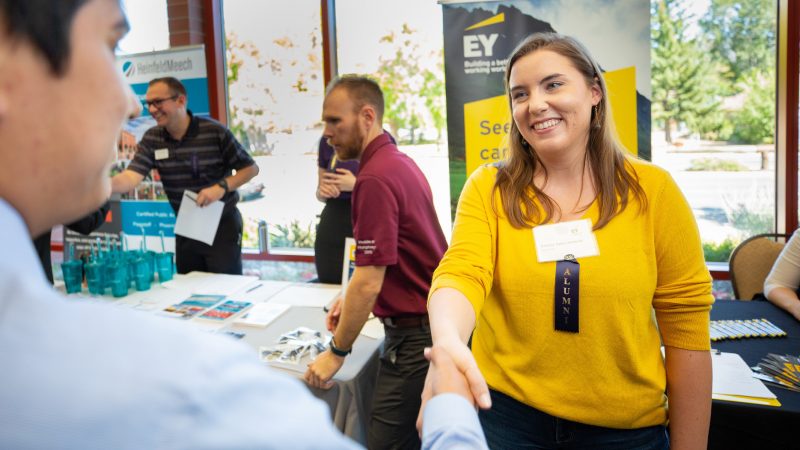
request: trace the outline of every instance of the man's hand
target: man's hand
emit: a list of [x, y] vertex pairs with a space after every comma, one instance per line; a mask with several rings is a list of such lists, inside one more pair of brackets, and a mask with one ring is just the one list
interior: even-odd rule
[[474, 406], [475, 403], [466, 378], [458, 369], [455, 363], [446, 350], [438, 346], [425, 349], [425, 357], [431, 362], [429, 372], [430, 387], [433, 396], [445, 393], [456, 393], [466, 398]]
[[[476, 362], [469, 348], [461, 341], [435, 345], [431, 355], [437, 357], [436, 361], [431, 358], [432, 363], [427, 374], [422, 394], [422, 401], [417, 420], [417, 429], [421, 434], [423, 413], [427, 401], [435, 395], [445, 392], [453, 392], [463, 395], [469, 399], [471, 403], [476, 404], [482, 409], [489, 409], [491, 405], [491, 400], [486, 382], [478, 367]], [[454, 377], [451, 368], [451, 363], [460, 375], [460, 381]], [[461, 381], [466, 383], [467, 389], [462, 391]], [[435, 367], [436, 362], [439, 366]], [[444, 356], [440, 356], [443, 352]]]
[[331, 379], [338, 371], [342, 366], [345, 358], [335, 355], [329, 349], [318, 355], [315, 361], [310, 364], [304, 376], [305, 381], [311, 386], [322, 389], [330, 389], [335, 384]]
[[334, 186], [341, 192], [351, 192], [353, 189], [356, 181], [356, 177], [350, 170], [339, 168], [334, 172], [328, 172], [324, 174], [322, 178], [323, 182]]
[[144, 178], [144, 176], [130, 169], [126, 169], [111, 178], [112, 192], [115, 193], [126, 193], [132, 191]]
[[216, 184], [214, 185], [203, 189], [197, 194], [196, 204], [201, 207], [205, 207], [212, 203], [221, 199], [226, 193], [224, 188]]
[[318, 198], [323, 199], [337, 198], [340, 194], [339, 190], [334, 184], [324, 181], [319, 184], [318, 191], [318, 195], [317, 193]]
[[335, 300], [326, 316], [326, 327], [329, 332], [334, 333], [338, 324], [341, 313], [341, 309], [342, 297], [340, 296]]

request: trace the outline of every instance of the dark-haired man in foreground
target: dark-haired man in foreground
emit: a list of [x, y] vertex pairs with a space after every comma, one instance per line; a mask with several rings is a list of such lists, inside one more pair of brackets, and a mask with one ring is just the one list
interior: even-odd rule
[[[66, 300], [49, 287], [30, 240], [55, 224], [72, 222], [101, 205], [111, 192], [108, 173], [114, 154], [115, 141], [124, 120], [138, 109], [137, 103], [115, 66], [114, 48], [129, 28], [117, 0], [0, 0], [0, 160], [9, 163], [0, 165], [0, 243], [3, 253], [0, 264], [0, 448], [158, 449], [163, 448], [356, 448], [355, 444], [341, 435], [332, 425], [326, 405], [314, 399], [300, 382], [264, 368], [245, 345], [176, 323], [104, 305]], [[460, 372], [434, 349], [432, 363], [441, 385], [437, 396], [426, 410], [425, 439], [432, 449], [454, 445], [482, 445], [482, 436]], [[436, 401], [454, 398], [461, 403], [462, 420], [453, 420], [452, 411], [437, 411]]]

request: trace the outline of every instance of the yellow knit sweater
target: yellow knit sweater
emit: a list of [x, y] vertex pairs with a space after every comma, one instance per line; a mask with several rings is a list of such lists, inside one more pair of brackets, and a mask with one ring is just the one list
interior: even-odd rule
[[[580, 258], [580, 333], [554, 331], [555, 262], [538, 263], [531, 228], [514, 229], [507, 220], [497, 192], [492, 192], [497, 169], [488, 165], [477, 170], [466, 183], [459, 202], [451, 244], [434, 275], [431, 292], [443, 287], [455, 288], [467, 297], [475, 309], [477, 323], [472, 343], [473, 354], [490, 387], [549, 414], [581, 423], [617, 428], [636, 428], [667, 423], [666, 375], [660, 344], [692, 350], [709, 350], [709, 312], [712, 301], [710, 276], [704, 264], [698, 230], [689, 206], [668, 172], [643, 161], [631, 161], [650, 204], [643, 214], [635, 201], [595, 234], [600, 252], [599, 256]], [[597, 222], [598, 210], [595, 202], [583, 216]], [[490, 196], [495, 195], [499, 214], [494, 213]]]

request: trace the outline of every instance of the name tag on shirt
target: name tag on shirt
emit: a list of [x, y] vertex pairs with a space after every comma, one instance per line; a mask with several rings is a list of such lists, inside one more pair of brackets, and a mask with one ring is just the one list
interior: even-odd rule
[[168, 159], [169, 157], [169, 150], [166, 148], [161, 148], [163, 149], [159, 149], [155, 150], [155, 160], [159, 160]]
[[577, 220], [538, 226], [533, 228], [533, 235], [539, 263], [564, 260], [567, 255], [571, 255], [573, 259], [599, 255], [599, 250], [590, 219]]

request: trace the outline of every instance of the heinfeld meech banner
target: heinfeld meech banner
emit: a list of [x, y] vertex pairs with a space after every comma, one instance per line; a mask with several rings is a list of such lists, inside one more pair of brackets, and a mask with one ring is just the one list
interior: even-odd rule
[[[188, 108], [195, 114], [208, 117], [209, 111], [209, 105], [206, 66], [204, 46], [194, 46], [182, 47], [161, 51], [119, 56], [117, 60], [118, 69], [122, 72], [125, 79], [139, 99], [143, 101], [149, 83], [152, 79], [171, 76], [178, 79], [186, 86], [188, 101]], [[142, 117], [150, 117], [146, 107], [142, 112]]]
[[[129, 248], [138, 248], [144, 238], [148, 249], [160, 251], [162, 242], [167, 251], [174, 251], [174, 231], [175, 215], [165, 198], [157, 173], [153, 172], [137, 188], [131, 200], [112, 201], [112, 206], [103, 226], [87, 237], [67, 229], [64, 236], [65, 242], [76, 247], [76, 250], [84, 250], [99, 236], [103, 242], [107, 237], [115, 242], [120, 232], [124, 232]], [[139, 99], [144, 102], [148, 84], [152, 79], [170, 76], [178, 79], [187, 87], [188, 107], [194, 115], [209, 116], [209, 104], [206, 65], [204, 47], [200, 45], [174, 48], [162, 51], [118, 56], [116, 63], [124, 78]], [[145, 107], [140, 117], [128, 121], [121, 134], [118, 146], [118, 156], [113, 173], [124, 169], [135, 152], [136, 144], [147, 130], [156, 124]], [[162, 232], [165, 239], [161, 239]]]
[[508, 101], [505, 95], [504, 72], [508, 56], [523, 39], [534, 32], [556, 32], [574, 37], [583, 43], [599, 63], [607, 82], [613, 117], [622, 142], [629, 151], [650, 160], [650, 22], [649, 3], [638, 0], [507, 0], [503, 1], [464, 2], [443, 1], [444, 44], [451, 189], [451, 203], [454, 209], [466, 178], [479, 166], [503, 159], [507, 151], [505, 141], [509, 126]]

